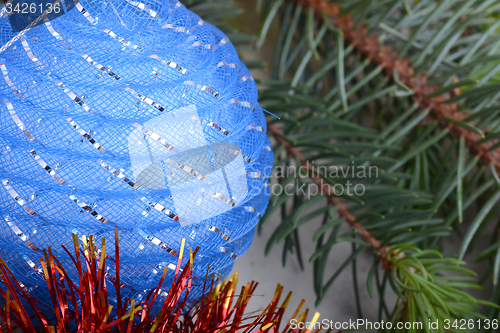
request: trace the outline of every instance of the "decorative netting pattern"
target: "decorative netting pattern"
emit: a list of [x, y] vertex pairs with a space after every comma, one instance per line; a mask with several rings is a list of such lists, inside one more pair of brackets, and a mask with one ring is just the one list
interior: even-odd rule
[[[72, 247], [71, 231], [80, 236], [94, 234], [99, 252], [101, 236], [106, 238], [108, 250], [114, 248], [114, 229], [119, 228], [120, 244], [121, 279], [126, 296], [140, 300], [149, 289], [156, 286], [165, 266], [174, 267], [177, 262], [182, 238], [186, 238], [186, 249], [200, 247], [194, 267], [196, 276], [202, 283], [206, 274], [225, 275], [230, 271], [233, 261], [249, 248], [258, 219], [265, 211], [269, 197], [267, 179], [270, 175], [273, 156], [266, 132], [265, 116], [257, 101], [257, 88], [248, 70], [239, 59], [236, 50], [222, 32], [174, 0], [81, 0], [63, 16], [33, 27], [0, 55], [0, 254], [23, 284], [40, 299], [44, 299], [42, 271], [38, 259], [43, 256], [41, 250], [50, 246], [66, 268], [74, 266], [60, 246]], [[3, 46], [16, 35], [3, 8], [0, 17], [0, 41]], [[114, 265], [106, 266], [108, 280], [114, 278]], [[194, 287], [191, 299], [201, 296], [201, 287]], [[174, 275], [171, 268], [166, 277]]]

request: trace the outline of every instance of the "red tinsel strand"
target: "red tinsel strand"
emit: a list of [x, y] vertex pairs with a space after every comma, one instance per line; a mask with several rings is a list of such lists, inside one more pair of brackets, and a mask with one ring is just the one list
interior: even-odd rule
[[[109, 305], [105, 274], [103, 268], [107, 258], [104, 240], [101, 252], [97, 251], [92, 237], [84, 238], [84, 251], [79, 248], [78, 236], [74, 235], [75, 249], [74, 256], [66, 249], [79, 273], [78, 285], [71, 280], [65, 270], [50, 249], [44, 252], [44, 258], [40, 258], [55, 317], [55, 327], [47, 319], [34, 298], [21, 283], [17, 281], [4, 262], [0, 259], [0, 282], [7, 287], [6, 291], [0, 289], [0, 295], [5, 301], [5, 307], [0, 309], [0, 333], [12, 333], [16, 329], [20, 329], [24, 332], [34, 333], [41, 330], [46, 333], [63, 333], [70, 332], [70, 322], [76, 323], [75, 333], [99, 332], [142, 333], [203, 333], [234, 333], [238, 332], [267, 333], [299, 333], [291, 328], [289, 322], [282, 331], [278, 330], [292, 293], [279, 305], [283, 287], [278, 285], [272, 301], [261, 314], [246, 314], [246, 307], [258, 284], [254, 281], [242, 287], [240, 293], [236, 294], [237, 275], [217, 285], [211, 280], [207, 296], [187, 313], [183, 313], [193, 281], [193, 272], [192, 268], [198, 249], [191, 251], [188, 261], [181, 270], [182, 252], [181, 250], [174, 280], [163, 301], [161, 310], [155, 317], [151, 316], [151, 309], [161, 291], [167, 269], [166, 267], [157, 288], [151, 291], [143, 302], [136, 304], [134, 300], [122, 299], [115, 310], [116, 317], [111, 318], [112, 309]], [[117, 252], [113, 261], [117, 264], [116, 278], [111, 279], [119, 296], [119, 289], [128, 287], [120, 284], [119, 265], [119, 253]], [[28, 304], [35, 316], [31, 319], [23, 306], [22, 299]], [[305, 321], [307, 314], [307, 310], [299, 316], [299, 321]], [[118, 238], [116, 233], [115, 251], [119, 251]], [[303, 300], [293, 317], [297, 316], [304, 302]], [[300, 333], [310, 333], [309, 329]], [[208, 285], [204, 280], [204, 288]]]

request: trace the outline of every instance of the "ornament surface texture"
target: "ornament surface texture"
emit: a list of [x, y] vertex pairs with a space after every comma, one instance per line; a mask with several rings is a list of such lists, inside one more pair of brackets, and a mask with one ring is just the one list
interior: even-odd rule
[[[186, 249], [200, 247], [194, 267], [199, 286], [192, 288], [190, 299], [200, 297], [206, 273], [227, 276], [235, 259], [249, 248], [258, 219], [265, 211], [269, 198], [268, 184], [273, 158], [263, 111], [259, 104], [256, 84], [227, 37], [217, 28], [203, 20], [177, 1], [75, 0], [65, 14], [32, 27], [0, 55], [0, 220], [0, 255], [30, 292], [41, 301], [47, 301], [39, 258], [43, 257], [42, 249], [50, 247], [65, 267], [74, 267], [61, 247], [73, 248], [71, 233], [76, 233], [81, 240], [93, 234], [97, 253], [101, 252], [101, 237], [105, 237], [107, 249], [114, 249], [114, 229], [119, 229], [121, 276], [125, 296], [141, 300], [158, 282], [165, 267], [174, 268], [177, 263], [182, 239], [186, 239]], [[18, 34], [12, 27], [4, 7], [0, 14], [1, 44], [5, 45]], [[106, 277], [110, 282], [114, 279], [115, 268], [106, 266]], [[169, 268], [165, 285], [169, 285], [175, 270]]]

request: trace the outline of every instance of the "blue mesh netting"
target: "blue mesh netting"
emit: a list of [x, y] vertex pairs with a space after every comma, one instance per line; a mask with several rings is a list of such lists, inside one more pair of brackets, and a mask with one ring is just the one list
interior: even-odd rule
[[[230, 271], [233, 261], [249, 247], [256, 223], [269, 202], [265, 179], [271, 174], [272, 154], [263, 113], [258, 103], [256, 86], [248, 70], [239, 59], [236, 50], [223, 33], [174, 0], [145, 0], [141, 2], [117, 0], [81, 0], [64, 15], [34, 27], [0, 54], [0, 213], [0, 254], [17, 276], [40, 301], [47, 300], [39, 267], [40, 250], [51, 246], [62, 263], [69, 271], [73, 265], [60, 246], [72, 247], [71, 233], [107, 238], [107, 249], [114, 249], [114, 227], [120, 230], [121, 278], [126, 296], [140, 300], [148, 289], [155, 287], [165, 266], [175, 267], [182, 238], [186, 239], [187, 248], [201, 247], [195, 262], [195, 277], [203, 280], [210, 264], [210, 274], [226, 275]], [[17, 34], [12, 31], [6, 12], [2, 9], [0, 16], [0, 42], [4, 45]], [[107, 268], [110, 279], [115, 275], [112, 257]], [[192, 290], [191, 299], [201, 296], [201, 286]]]

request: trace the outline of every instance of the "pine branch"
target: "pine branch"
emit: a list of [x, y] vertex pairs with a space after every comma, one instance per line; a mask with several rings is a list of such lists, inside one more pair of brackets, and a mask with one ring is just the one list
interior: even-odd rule
[[357, 232], [363, 241], [367, 243], [377, 256], [379, 257], [383, 264], [383, 269], [392, 269], [393, 266], [387, 260], [387, 254], [390, 250], [390, 246], [381, 246], [382, 242], [374, 237], [363, 225], [362, 223], [356, 222], [356, 216], [350, 212], [339, 197], [335, 195], [333, 187], [325, 182], [320, 176], [315, 173], [311, 163], [304, 157], [300, 150], [292, 146], [291, 144], [281, 137], [282, 133], [280, 129], [268, 121], [267, 126], [268, 132], [276, 139], [278, 143], [284, 146], [290, 156], [298, 158], [302, 166], [308, 171], [309, 177], [313, 179], [327, 197], [329, 205], [338, 207], [338, 211], [340, 216], [344, 217], [351, 227], [357, 230]]
[[379, 37], [375, 35], [368, 36], [368, 29], [362, 24], [357, 25], [350, 14], [339, 15], [341, 9], [339, 4], [327, 2], [326, 0], [288, 0], [304, 7], [315, 9], [317, 20], [325, 20], [323, 13], [327, 14], [331, 22], [323, 22], [333, 24], [341, 30], [346, 41], [368, 59], [382, 68], [388, 77], [393, 77], [394, 73], [398, 75], [400, 81], [414, 91], [414, 98], [419, 106], [419, 110], [432, 110], [431, 114], [439, 121], [446, 122], [447, 127], [453, 130], [459, 138], [464, 137], [468, 147], [487, 164], [492, 163], [500, 176], [500, 149], [491, 149], [498, 143], [499, 139], [483, 142], [485, 130], [477, 129], [472, 122], [463, 121], [472, 115], [458, 111], [458, 102], [451, 102], [455, 96], [460, 95], [460, 90], [454, 89], [450, 92], [444, 92], [436, 96], [441, 90], [441, 86], [436, 85], [432, 86], [428, 84], [428, 75], [421, 73], [414, 77], [415, 71], [409, 59], [398, 59], [398, 52], [389, 46], [380, 47]]
[[[342, 4], [331, 4], [324, 0], [261, 1], [265, 5], [264, 26], [269, 27], [274, 16], [279, 15], [281, 22], [273, 60], [272, 77], [280, 80], [262, 82], [268, 86], [261, 93], [260, 104], [283, 118], [268, 125], [268, 131], [276, 138], [275, 154], [277, 170], [302, 166], [308, 170], [308, 177], [276, 173], [281, 188], [292, 185], [295, 193], [275, 194], [262, 224], [281, 206], [282, 221], [271, 236], [266, 250], [286, 239], [285, 253], [295, 246], [289, 235], [311, 219], [325, 212], [322, 226], [313, 234], [317, 249], [309, 261], [314, 264], [314, 286], [319, 302], [340, 273], [355, 260], [358, 250], [352, 253], [327, 282], [323, 283], [329, 250], [336, 244], [345, 241], [374, 248], [385, 247], [385, 255], [377, 257], [393, 265], [378, 288], [384, 290], [388, 282], [400, 300], [390, 320], [425, 321], [430, 312], [433, 318], [459, 317], [467, 312], [463, 307], [470, 303], [487, 304], [471, 300], [452, 279], [440, 280], [441, 272], [461, 262], [451, 258], [442, 258], [439, 252], [441, 240], [448, 235], [456, 220], [462, 222], [465, 209], [476, 204], [479, 211], [470, 224], [458, 255], [460, 261], [479, 232], [496, 217], [500, 195], [498, 171], [500, 129], [498, 94], [500, 63], [500, 42], [496, 43], [499, 24], [492, 24], [500, 8], [491, 0], [483, 2], [474, 0], [408, 2], [406, 7], [399, 0], [336, 0]], [[352, 164], [380, 167], [380, 177], [361, 179], [349, 174], [338, 176], [318, 169], [343, 168]], [[481, 258], [495, 257], [495, 265], [488, 274], [496, 282], [500, 273], [500, 243], [494, 234], [490, 247], [482, 253]], [[330, 189], [353, 180], [366, 187], [366, 193], [353, 195], [338, 194]], [[322, 193], [310, 199], [296, 190], [307, 183], [320, 188]], [[357, 231], [338, 236], [339, 225], [346, 221]], [[367, 279], [368, 293], [379, 264], [377, 259]], [[499, 314], [494, 305], [486, 304], [490, 320]], [[327, 199], [326, 207], [309, 209], [323, 198]], [[478, 163], [481, 159], [492, 167], [493, 178], [486, 168]], [[499, 300], [500, 288], [495, 288], [492, 300]], [[262, 28], [259, 45], [263, 43], [266, 30]], [[382, 295], [380, 302], [380, 310], [387, 309]], [[364, 235], [363, 242], [355, 238], [356, 233]], [[354, 16], [340, 15], [341, 8]], [[459, 304], [447, 305], [463, 296]], [[432, 292], [445, 289], [446, 293], [438, 295]], [[334, 210], [341, 218], [333, 217]], [[449, 135], [451, 129], [456, 138]]]

